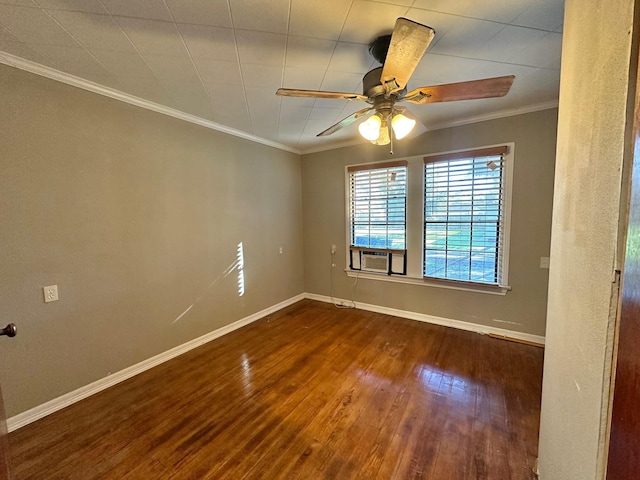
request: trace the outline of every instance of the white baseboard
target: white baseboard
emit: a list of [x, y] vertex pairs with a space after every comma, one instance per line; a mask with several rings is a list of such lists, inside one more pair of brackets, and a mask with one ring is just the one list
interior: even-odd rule
[[7, 429], [11, 432], [48, 415], [130, 378], [213, 340], [227, 334], [281, 309], [306, 298], [304, 293], [291, 298], [225, 326], [136, 364], [68, 393], [7, 419]]
[[[303, 293], [225, 326], [115, 373], [7, 419], [7, 425], [9, 432], [13, 431], [110, 387], [213, 340], [236, 330], [255, 321], [301, 300], [308, 299], [332, 303], [332, 299], [327, 296], [309, 293]], [[370, 304], [355, 302], [355, 308], [450, 327], [485, 334], [494, 334], [544, 345], [545, 337], [525, 333], [423, 314]], [[333, 301], [344, 305], [350, 305], [351, 301], [334, 298]]]
[[[493, 334], [505, 337], [544, 345], [546, 337], [516, 331], [493, 327], [451, 319], [397, 309], [359, 302], [354, 302], [355, 308], [380, 313], [386, 314], [419, 321], [484, 334]], [[306, 293], [305, 298], [314, 300], [342, 305], [353, 305], [350, 300], [339, 299], [311, 293]]]

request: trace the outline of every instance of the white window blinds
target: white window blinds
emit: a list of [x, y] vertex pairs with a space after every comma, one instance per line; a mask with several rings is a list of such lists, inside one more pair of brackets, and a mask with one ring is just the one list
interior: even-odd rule
[[508, 150], [506, 146], [451, 154], [431, 156], [424, 159], [424, 277], [497, 285], [501, 284], [504, 236], [504, 156]]
[[373, 165], [348, 167], [349, 179], [349, 194], [350, 240], [351, 246], [383, 249], [402, 250], [406, 249], [406, 199], [407, 161], [400, 161]]

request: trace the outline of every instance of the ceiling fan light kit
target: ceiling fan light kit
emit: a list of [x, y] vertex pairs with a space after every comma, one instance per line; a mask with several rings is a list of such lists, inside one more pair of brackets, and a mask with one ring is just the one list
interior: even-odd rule
[[358, 128], [360, 133], [366, 140], [373, 141], [378, 139], [380, 132], [382, 121], [381, 117], [377, 114], [371, 116], [366, 120], [361, 123]]
[[411, 119], [400, 113], [394, 115], [391, 122], [394, 133], [396, 139], [399, 140], [407, 136], [411, 132], [414, 127], [416, 123], [416, 119]]
[[[389, 125], [387, 118], [383, 118], [378, 112], [359, 124], [359, 131], [362, 137], [377, 145], [385, 145], [390, 143], [390, 137], [388, 129]], [[395, 140], [400, 140], [409, 134], [416, 124], [416, 120], [407, 117], [401, 113], [395, 113], [391, 120], [391, 126]]]
[[401, 17], [396, 20], [393, 34], [379, 37], [369, 44], [369, 52], [383, 65], [368, 72], [363, 78], [363, 95], [348, 93], [280, 88], [275, 94], [284, 96], [357, 100], [363, 100], [373, 106], [355, 112], [317, 135], [320, 136], [329, 135], [365, 117], [358, 127], [362, 137], [377, 145], [385, 145], [406, 137], [415, 126], [416, 121], [405, 107], [395, 106], [399, 102], [407, 102], [419, 104], [500, 97], [508, 93], [515, 77], [506, 76], [441, 85], [420, 87], [407, 93], [406, 84], [435, 36], [435, 32], [432, 28]]

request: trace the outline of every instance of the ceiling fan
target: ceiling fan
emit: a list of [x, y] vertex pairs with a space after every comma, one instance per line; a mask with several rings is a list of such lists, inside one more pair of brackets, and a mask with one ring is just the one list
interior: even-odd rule
[[283, 96], [357, 100], [363, 100], [372, 106], [360, 110], [346, 117], [316, 136], [327, 136], [351, 124], [362, 117], [370, 116], [358, 126], [362, 136], [376, 145], [386, 145], [407, 135], [415, 125], [416, 120], [405, 107], [395, 105], [400, 102], [419, 104], [499, 97], [507, 94], [515, 78], [513, 75], [439, 85], [419, 87], [407, 93], [406, 85], [435, 35], [435, 31], [431, 28], [400, 16], [396, 22], [392, 35], [387, 35], [376, 38], [369, 46], [369, 52], [383, 65], [368, 72], [363, 78], [363, 94], [281, 88], [275, 94]]

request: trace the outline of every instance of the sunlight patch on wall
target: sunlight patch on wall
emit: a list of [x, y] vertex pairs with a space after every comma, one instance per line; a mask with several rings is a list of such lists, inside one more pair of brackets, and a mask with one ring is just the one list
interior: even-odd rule
[[186, 310], [175, 319], [172, 323], [176, 323], [177, 322], [193, 308], [194, 304], [191, 304]]
[[244, 264], [244, 255], [243, 244], [241, 241], [237, 246], [235, 259], [228, 267], [201, 292], [192, 304], [183, 311], [172, 323], [176, 323], [191, 310], [194, 306], [198, 304], [207, 293], [210, 290], [215, 286], [218, 281], [227, 277], [235, 270], [237, 271], [237, 286], [238, 296], [242, 297], [245, 293]]
[[244, 263], [243, 244], [244, 243], [240, 242], [237, 247], [237, 260], [236, 262], [238, 274], [237, 273], [238, 279], [238, 294], [240, 297], [244, 295], [245, 291], [244, 268]]

